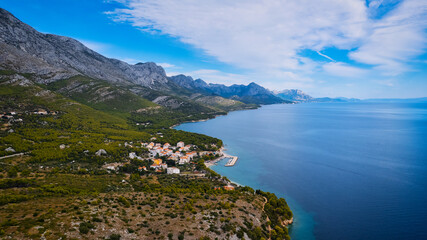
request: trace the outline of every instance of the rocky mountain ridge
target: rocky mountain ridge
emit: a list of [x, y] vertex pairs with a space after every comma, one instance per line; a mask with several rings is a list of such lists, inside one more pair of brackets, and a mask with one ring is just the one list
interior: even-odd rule
[[178, 85], [189, 90], [194, 91], [198, 91], [202, 93], [215, 95], [240, 101], [246, 103], [274, 104], [275, 103], [285, 103], [289, 101], [287, 101], [275, 96], [272, 92], [257, 84], [253, 82], [247, 85], [240, 85], [236, 84], [229, 86], [223, 84], [219, 84], [207, 83], [201, 79], [194, 80], [191, 76], [186, 76], [181, 74], [176, 76], [169, 77], [169, 79]]
[[314, 98], [309, 95], [298, 89], [284, 89], [286, 90], [279, 91], [275, 91], [274, 93], [276, 96], [289, 101], [296, 102], [310, 102], [314, 100]]
[[44, 34], [39, 32], [30, 26], [22, 22], [4, 9], [0, 9], [0, 47], [5, 50], [0, 52], [0, 68], [5, 69], [28, 73], [33, 73], [39, 76], [38, 81], [42, 83], [46, 83], [78, 75], [84, 75], [92, 78], [104, 80], [115, 83], [127, 84], [131, 83], [155, 89], [169, 89], [168, 82], [164, 69], [152, 62], [142, 63], [131, 65], [119, 60], [105, 57], [98, 53], [88, 48], [77, 40], [67, 37], [50, 34]]

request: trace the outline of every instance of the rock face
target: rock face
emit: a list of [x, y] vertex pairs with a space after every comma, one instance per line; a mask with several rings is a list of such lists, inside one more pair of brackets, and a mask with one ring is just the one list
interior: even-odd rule
[[272, 92], [257, 84], [253, 82], [248, 85], [239, 85], [235, 84], [230, 86], [228, 86], [221, 84], [217, 84], [207, 83], [200, 79], [195, 80], [194, 81], [192, 77], [183, 75], [179, 75], [168, 78], [173, 82], [182, 87], [192, 91], [198, 91], [198, 92], [211, 94], [240, 101], [245, 103], [266, 104], [283, 103], [287, 101], [275, 96]]
[[296, 89], [286, 89], [275, 93], [276, 96], [281, 98], [285, 100], [296, 102], [310, 102], [314, 100], [312, 97], [300, 90]]
[[169, 89], [168, 80], [163, 68], [151, 62], [131, 65], [119, 60], [105, 57], [88, 48], [78, 41], [72, 38], [50, 34], [44, 34], [37, 31], [28, 25], [22, 22], [7, 11], [0, 8], [0, 49], [0, 69], [14, 70], [18, 72], [29, 73], [33, 73], [39, 76], [39, 82], [45, 83], [54, 81], [77, 75], [85, 75], [92, 78], [106, 80], [110, 82], [126, 84], [126, 82], [156, 89]]
[[11, 148], [13, 147], [9, 147], [5, 149], [5, 151], [10, 152], [16, 152], [15, 149]]
[[102, 149], [100, 149], [94, 154], [97, 156], [107, 155], [107, 154], [106, 150]]
[[[256, 84], [227, 86], [219, 84], [208, 84], [202, 80], [182, 75], [168, 78], [163, 68], [152, 62], [142, 63], [131, 65], [119, 60], [105, 57], [88, 48], [78, 41], [68, 37], [41, 33], [30, 26], [22, 22], [7, 11], [0, 8], [0, 70], [6, 70], [23, 74], [31, 73], [31, 80], [46, 85], [71, 98], [76, 97], [80, 100], [82, 99], [96, 107], [102, 104], [106, 105], [122, 97], [136, 98], [128, 92], [170, 109], [198, 110], [202, 112], [221, 111], [228, 111], [237, 109], [250, 108], [255, 104], [269, 104], [287, 102], [277, 97], [270, 91]], [[105, 86], [99, 81], [108, 82], [111, 86]]]

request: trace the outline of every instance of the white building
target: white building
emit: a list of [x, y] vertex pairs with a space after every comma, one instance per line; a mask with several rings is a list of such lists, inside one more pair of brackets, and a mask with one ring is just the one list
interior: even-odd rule
[[184, 142], [181, 141], [177, 143], [177, 147], [181, 148], [185, 146]]
[[182, 156], [181, 158], [180, 156], [179, 164], [181, 165], [187, 163], [189, 163], [190, 159], [188, 156]]
[[167, 170], [167, 174], [180, 174], [180, 170], [178, 168], [174, 167], [168, 167]]
[[131, 152], [130, 154], [129, 152], [129, 158], [132, 159], [137, 158], [137, 156], [135, 152]]

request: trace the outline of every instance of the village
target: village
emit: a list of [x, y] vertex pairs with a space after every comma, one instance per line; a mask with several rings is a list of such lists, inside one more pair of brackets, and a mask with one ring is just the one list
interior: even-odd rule
[[[137, 143], [141, 146], [134, 146], [133, 143], [129, 143], [125, 142], [124, 146], [131, 148], [144, 148], [148, 150], [148, 154], [143, 154], [139, 155], [135, 152], [130, 152], [128, 156], [128, 161], [103, 164], [103, 168], [115, 173], [135, 159], [143, 162], [150, 162], [150, 166], [139, 166], [137, 170], [141, 173], [145, 173], [149, 174], [153, 173], [162, 174], [174, 174], [191, 177], [206, 177], [206, 171], [202, 170], [197, 170], [196, 166], [199, 160], [203, 160], [203, 164], [208, 168], [224, 158], [231, 158], [225, 166], [233, 166], [237, 158], [223, 153], [222, 148], [215, 151], [202, 151], [198, 150], [197, 146], [190, 144], [186, 145], [183, 141], [179, 141], [176, 145], [172, 145], [169, 143], [164, 143], [164, 144], [152, 142], [149, 143], [145, 142]], [[226, 190], [234, 190], [234, 187], [228, 180], [223, 188]], [[100, 156], [106, 153], [101, 149], [94, 154]], [[230, 162], [234, 162], [231, 165]]]
[[[230, 160], [224, 165], [229, 167], [234, 165], [238, 158], [227, 154], [223, 152], [223, 148], [218, 149], [216, 145], [210, 146], [217, 150], [204, 151], [200, 150], [196, 145], [186, 144], [182, 141], [177, 142], [176, 145], [156, 142], [156, 137], [163, 138], [162, 133], [157, 133], [157, 136], [150, 139], [151, 142], [124, 142], [124, 145], [119, 144], [127, 149], [128, 155], [120, 161], [112, 162], [107, 161], [103, 164], [102, 168], [112, 173], [125, 172], [122, 170], [129, 166], [138, 167], [134, 170], [142, 175], [159, 174], [175, 174], [190, 177], [206, 177], [206, 172], [212, 166], [221, 160], [226, 158]], [[10, 133], [14, 133], [13, 125], [19, 123], [24, 123], [25, 116], [34, 115], [47, 116], [60, 114], [56, 111], [50, 111], [43, 109], [37, 109], [29, 111], [11, 111], [0, 113], [0, 118], [3, 123], [1, 130]], [[8, 158], [17, 155], [23, 155], [29, 153], [17, 152], [13, 147], [9, 147], [3, 150], [8, 154], [1, 158]], [[98, 157], [108, 157], [110, 154], [104, 149], [98, 149], [94, 155]], [[234, 189], [230, 182], [223, 182], [227, 185], [223, 188], [230, 191]], [[63, 143], [59, 145], [59, 150], [64, 150], [71, 147], [67, 144]], [[206, 169], [201, 169], [196, 165], [201, 163]], [[40, 165], [40, 169], [44, 168], [48, 169], [50, 167]], [[90, 151], [86, 150], [83, 153], [87, 155]], [[73, 160], [71, 164], [76, 163]], [[137, 164], [131, 164], [137, 161]]]

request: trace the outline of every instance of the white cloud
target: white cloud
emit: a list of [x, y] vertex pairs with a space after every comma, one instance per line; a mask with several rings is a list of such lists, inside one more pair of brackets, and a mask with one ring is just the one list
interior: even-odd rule
[[128, 0], [125, 7], [108, 13], [117, 21], [126, 21], [144, 31], [156, 31], [176, 37], [185, 42], [203, 50], [209, 55], [216, 57], [220, 61], [247, 69], [263, 68], [266, 72], [270, 69], [279, 69], [294, 70], [299, 69], [303, 65], [297, 52], [302, 49], [312, 49], [319, 51], [328, 46], [335, 46], [341, 48], [354, 47], [366, 34], [366, 8], [363, 2], [358, 0], [319, 0], [314, 4], [311, 0], [288, 1], [261, 1], [255, 0], [227, 1], [205, 0], [207, 1], [185, 0], [178, 1], [170, 0], [159, 1], [155, 0]]
[[319, 54], [319, 55], [324, 57], [330, 60], [335, 62], [335, 60], [328, 56], [324, 54], [319, 51], [316, 52]]
[[332, 62], [324, 65], [323, 64], [323, 69], [328, 73], [335, 76], [345, 77], [352, 78], [358, 78], [366, 76], [367, 75], [368, 71], [364, 69], [351, 66], [345, 63], [339, 62]]
[[407, 0], [400, 4], [397, 8], [388, 13], [383, 19], [373, 23], [371, 33], [356, 51], [350, 53], [350, 57], [356, 61], [373, 65], [385, 75], [396, 75], [409, 70], [408, 61], [425, 52], [427, 36], [425, 30], [427, 27], [427, 1]]
[[176, 68], [176, 66], [172, 64], [168, 63], [157, 63], [157, 65], [159, 65], [163, 67], [164, 68]]
[[[196, 78], [200, 77], [208, 81], [222, 83], [247, 83], [253, 81], [262, 81], [273, 86], [282, 86], [287, 83], [301, 83], [313, 85], [312, 76], [322, 73], [343, 77], [366, 76], [370, 74], [396, 75], [410, 69], [408, 62], [425, 51], [426, 41], [427, 2], [423, 0], [406, 0], [396, 5], [394, 0], [375, 0], [366, 5], [366, 1], [358, 0], [236, 0], [231, 1], [223, 0], [179, 0], [119, 0], [124, 6], [108, 13], [114, 21], [129, 23], [143, 31], [175, 37], [181, 41], [202, 50], [222, 62], [244, 69], [250, 69], [250, 74], [234, 75], [227, 73], [208, 71], [196, 71], [188, 73]], [[337, 62], [331, 57], [322, 53], [327, 48], [333, 48], [349, 50], [351, 59], [371, 66], [371, 70], [358, 68], [349, 63]], [[333, 62], [316, 61], [298, 54], [305, 49], [310, 49]], [[380, 12], [383, 6], [389, 4], [394, 9], [379, 19], [375, 19], [376, 11]]]

